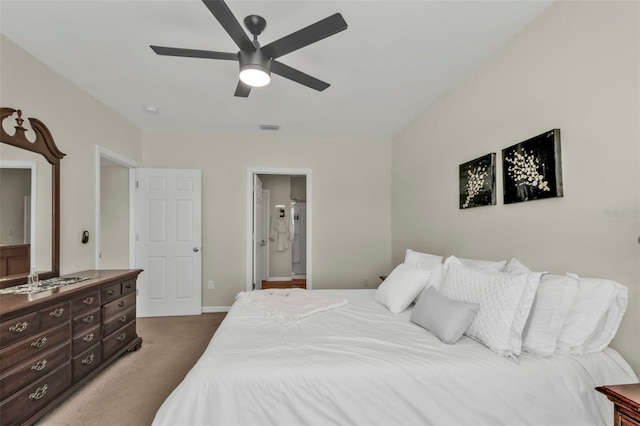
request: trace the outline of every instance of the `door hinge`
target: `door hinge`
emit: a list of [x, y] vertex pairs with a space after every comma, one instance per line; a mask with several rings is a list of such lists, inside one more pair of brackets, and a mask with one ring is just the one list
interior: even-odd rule
[[139, 242], [139, 235], [136, 235], [135, 240], [136, 238], [136, 242]]
[[139, 188], [139, 182], [140, 181], [136, 180], [135, 185], [136, 188]]

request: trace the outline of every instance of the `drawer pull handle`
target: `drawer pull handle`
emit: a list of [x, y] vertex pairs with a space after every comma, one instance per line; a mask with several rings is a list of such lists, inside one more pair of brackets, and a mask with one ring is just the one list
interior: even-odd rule
[[120, 308], [124, 307], [126, 303], [125, 302], [124, 300], [123, 300], [119, 302], [118, 305]]
[[41, 361], [31, 367], [31, 370], [39, 372], [45, 368], [47, 364], [47, 360], [45, 359]]
[[28, 322], [24, 321], [25, 322], [15, 324], [9, 328], [9, 331], [13, 333], [20, 333], [26, 330], [28, 326]]
[[119, 322], [122, 323], [124, 323], [127, 319], [127, 315], [123, 315], [123, 316], [119, 318]]
[[111, 296], [115, 295], [116, 291], [113, 289], [111, 289], [107, 291], [107, 293], [110, 297]]
[[56, 318], [60, 318], [64, 313], [64, 308], [58, 308], [48, 314], [51, 316]]
[[132, 284], [131, 283], [127, 283], [126, 282], [125, 287], [128, 289], [132, 288]]
[[47, 338], [46, 337], [42, 337], [31, 343], [31, 346], [35, 348], [39, 348], [43, 347], [46, 343], [47, 342]]
[[93, 304], [94, 300], [95, 299], [91, 296], [82, 300], [82, 303], [86, 305], [90, 305]]
[[93, 353], [92, 352], [89, 356], [82, 360], [82, 364], [85, 365], [89, 365], [94, 361], [94, 357], [95, 358]]
[[85, 342], [89, 342], [93, 341], [94, 335], [92, 332], [81, 339]]
[[123, 332], [122, 334], [117, 337], [117, 340], [120, 342], [124, 341], [126, 337], [126, 333]]
[[33, 400], [38, 400], [45, 396], [46, 392], [47, 392], [48, 386], [46, 383], [44, 386], [37, 388], [37, 390], [33, 393], [29, 395], [29, 398]]
[[89, 323], [93, 322], [94, 318], [94, 315], [89, 315], [83, 318], [83, 322], [88, 323]]

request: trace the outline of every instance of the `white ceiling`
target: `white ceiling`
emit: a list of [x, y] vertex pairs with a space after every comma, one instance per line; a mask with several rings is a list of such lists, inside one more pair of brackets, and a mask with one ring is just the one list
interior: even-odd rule
[[[258, 124], [280, 124], [280, 133], [315, 136], [361, 137], [393, 137], [415, 118], [550, 5], [551, 1], [435, 1], [293, 0], [227, 1], [239, 22], [250, 14], [259, 14], [267, 20], [267, 27], [258, 40], [264, 45], [337, 12], [341, 13], [349, 26], [347, 30], [282, 57], [280, 61], [331, 84], [325, 92], [318, 92], [276, 75], [268, 87], [253, 89], [248, 99], [233, 97], [237, 82], [238, 64], [231, 61], [158, 56], [149, 48], [150, 44], [208, 50], [235, 52], [239, 49], [200, 0], [156, 1], [79, 1], [1, 1], [0, 5], [0, 32], [69, 80], [121, 114], [143, 130], [259, 133]], [[159, 113], [152, 115], [145, 112], [145, 106], [158, 107]]]

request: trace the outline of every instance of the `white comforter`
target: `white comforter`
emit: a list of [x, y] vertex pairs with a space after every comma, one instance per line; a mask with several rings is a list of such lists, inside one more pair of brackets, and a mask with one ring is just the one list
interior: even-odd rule
[[201, 358], [156, 414], [154, 425], [436, 425], [611, 425], [613, 418], [611, 403], [593, 389], [599, 385], [638, 382], [637, 378], [627, 363], [612, 349], [584, 356], [558, 355], [546, 358], [522, 354], [518, 363], [500, 356], [465, 336], [455, 345], [445, 345], [424, 329], [408, 321], [409, 311], [395, 316], [373, 298], [374, 290], [317, 290], [324, 295], [348, 299], [348, 304], [292, 322], [284, 322], [268, 317], [245, 301], [237, 300]]

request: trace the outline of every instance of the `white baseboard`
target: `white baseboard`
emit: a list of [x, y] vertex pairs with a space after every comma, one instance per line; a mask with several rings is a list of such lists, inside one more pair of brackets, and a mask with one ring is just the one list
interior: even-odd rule
[[202, 306], [202, 313], [214, 313], [227, 312], [230, 310], [230, 306]]
[[291, 276], [287, 276], [289, 277], [269, 277], [268, 276], [267, 281], [290, 281], [292, 280]]

